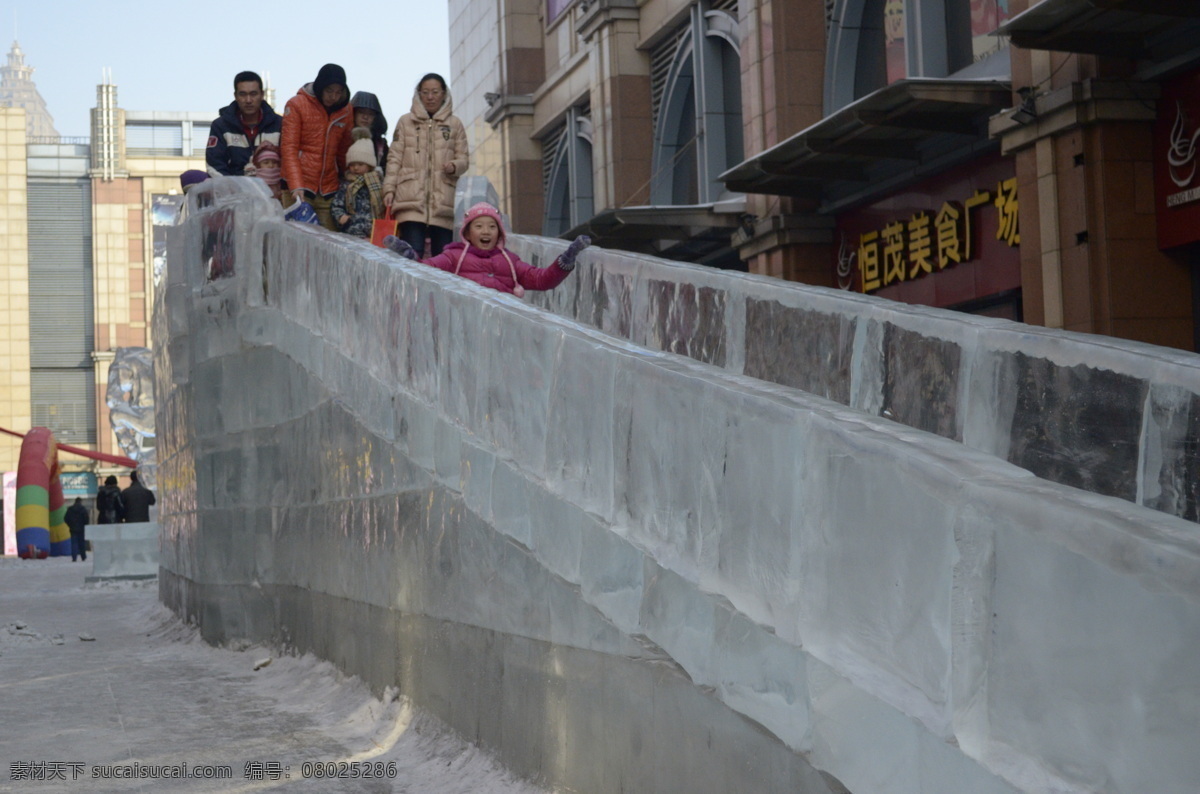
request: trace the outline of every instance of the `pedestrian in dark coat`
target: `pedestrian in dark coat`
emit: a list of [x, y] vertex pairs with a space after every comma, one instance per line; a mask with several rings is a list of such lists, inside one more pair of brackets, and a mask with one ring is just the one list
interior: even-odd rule
[[354, 110], [354, 127], [365, 127], [371, 130], [371, 138], [375, 151], [377, 163], [382, 175], [382, 169], [386, 161], [389, 148], [389, 143], [387, 139], [388, 123], [383, 113], [377, 96], [371, 92], [357, 91], [350, 100], [350, 105]]
[[136, 470], [129, 473], [131, 484], [120, 493], [125, 506], [124, 523], [150, 522], [149, 508], [157, 502], [153, 492], [140, 483]]
[[70, 532], [72, 561], [76, 561], [77, 555], [85, 562], [87, 558], [86, 551], [85, 529], [90, 519], [87, 508], [83, 505], [81, 497], [76, 497], [73, 505], [67, 509], [64, 518]]
[[121, 492], [118, 486], [117, 478], [110, 474], [106, 479], [104, 485], [97, 491], [96, 504], [98, 519], [97, 524], [113, 524], [120, 523], [124, 515], [125, 510]]
[[269, 142], [278, 146], [281, 140], [282, 117], [265, 101], [261, 77], [254, 72], [246, 71], [234, 76], [234, 101], [220, 111], [219, 116], [212, 122], [206, 150], [206, 162], [211, 175], [242, 176], [246, 165], [250, 163], [252, 155], [262, 143]]

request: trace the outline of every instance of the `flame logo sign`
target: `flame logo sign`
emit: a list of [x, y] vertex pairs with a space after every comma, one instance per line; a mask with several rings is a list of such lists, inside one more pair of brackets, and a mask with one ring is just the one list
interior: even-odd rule
[[849, 290], [852, 284], [853, 274], [857, 252], [849, 246], [845, 232], [841, 236], [841, 241], [838, 254], [836, 271], [839, 289]]
[[[1177, 115], [1171, 131], [1170, 146], [1167, 155], [1170, 178], [1179, 187], [1185, 187], [1192, 182], [1197, 166], [1196, 159], [1197, 143], [1200, 138], [1200, 129], [1193, 131], [1189, 137], [1186, 131], [1187, 120], [1181, 102], [1177, 102]], [[1186, 169], [1186, 176], [1178, 176]]]

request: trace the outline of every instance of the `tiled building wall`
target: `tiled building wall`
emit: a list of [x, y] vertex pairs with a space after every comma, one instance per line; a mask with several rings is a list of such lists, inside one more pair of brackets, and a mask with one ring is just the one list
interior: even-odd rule
[[471, 163], [468, 174], [486, 176], [496, 188], [503, 203], [509, 203], [504, 153], [503, 137], [483, 119], [487, 108], [484, 94], [499, 91], [496, 83], [499, 72], [501, 37], [496, 34], [499, 29], [498, 4], [473, 2], [469, 0], [450, 0], [449, 11], [452, 73], [447, 75], [454, 104], [454, 112], [463, 122], [467, 131]]
[[[507, 206], [513, 229], [531, 233], [540, 233], [544, 214], [544, 200], [542, 184], [542, 146], [535, 136], [534, 116], [526, 114], [510, 116], [498, 131], [502, 134], [503, 161], [509, 164], [501, 200]], [[534, 94], [544, 82], [546, 72], [543, 60], [543, 0], [509, 0], [504, 7], [503, 37], [505, 49], [501, 55], [505, 94], [523, 97]]]
[[653, 137], [649, 56], [637, 49], [639, 30], [632, 22], [618, 21], [604, 27], [594, 35], [591, 57], [595, 62], [591, 104], [595, 136], [593, 153], [595, 160], [596, 208], [617, 208], [648, 203], [652, 163]]
[[[528, 232], [540, 232], [543, 212], [541, 151], [533, 118], [528, 109], [528, 97], [542, 86], [546, 69], [543, 63], [543, 0], [507, 0], [498, 4], [457, 0], [450, 5], [452, 85], [456, 114], [466, 125], [471, 153], [470, 175], [486, 177], [497, 191], [501, 211], [508, 215], [513, 229]], [[491, 110], [486, 98], [491, 93], [505, 109], [491, 122], [485, 119]]]
[[[1188, 266], [1158, 249], [1154, 192], [1152, 121], [1139, 112], [1143, 103], [1135, 100], [1133, 112], [1108, 110], [1106, 116], [1058, 129], [1047, 123], [1047, 131], [1013, 152], [1022, 202], [1020, 207], [1023, 319], [1032, 324], [1115, 337], [1188, 350], [1193, 349], [1192, 288]], [[1041, 85], [1060, 91], [1108, 79], [1124, 80], [1128, 66], [1113, 59], [1014, 48], [1012, 57], [1014, 86]], [[1147, 85], [1142, 90], [1151, 94], [1155, 87]]]
[[121, 347], [151, 347], [150, 314], [153, 303], [153, 239], [150, 217], [153, 195], [179, 192], [178, 174], [188, 169], [203, 168], [203, 158], [155, 158], [127, 162], [133, 177], [106, 182], [98, 179], [93, 182], [93, 199], [96, 342], [95, 371], [97, 428], [100, 451], [121, 453], [112, 430], [105, 398], [113, 349]]
[[[801, 3], [795, 0], [743, 0], [739, 5], [742, 36], [741, 46], [743, 129], [746, 158], [757, 155], [822, 119], [825, 54], [825, 29], [822, 3]], [[756, 253], [742, 252], [751, 273], [832, 287], [831, 253], [828, 245], [768, 245], [762, 242], [754, 246]], [[747, 212], [761, 219], [805, 210], [791, 198], [751, 193], [747, 197]]]
[[1091, 328], [1082, 330], [1188, 350], [1193, 346], [1191, 278], [1187, 266], [1158, 250], [1154, 191], [1152, 126], [1148, 123], [1110, 123], [1086, 129], [1082, 141], [1083, 161], [1091, 166], [1086, 173], [1087, 180], [1089, 241], [1094, 265], [1091, 294], [1098, 320]]
[[[0, 248], [0, 427], [25, 433], [31, 425], [28, 261], [26, 129], [25, 110], [18, 108], [0, 108], [0, 236], [4, 241]], [[21, 441], [5, 435], [0, 443], [0, 471], [16, 471]]]
[[[149, 346], [145, 277], [147, 261], [144, 250], [146, 244], [145, 215], [142, 178], [120, 178], [110, 181], [94, 180], [93, 185], [93, 246], [95, 289], [96, 351], [109, 351], [116, 347]], [[108, 375], [108, 361], [102, 357], [97, 363], [97, 397], [98, 439], [101, 451], [116, 451], [104, 397]]]

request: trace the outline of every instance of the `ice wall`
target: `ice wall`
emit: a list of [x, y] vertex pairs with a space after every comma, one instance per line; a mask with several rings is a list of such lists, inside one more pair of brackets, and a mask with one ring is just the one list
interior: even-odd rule
[[[967, 445], [873, 415], [871, 394], [911, 393], [922, 380], [897, 369], [892, 392], [870, 379], [871, 339], [926, 373], [933, 364], [915, 353], [944, 326], [975, 356], [957, 383], [1004, 383], [999, 337], [1029, 359], [1100, 372], [1128, 347], [1115, 342], [1098, 360], [1070, 336], [918, 311], [869, 299], [785, 286], [692, 270], [602, 251], [587, 252], [572, 280], [550, 296], [560, 313], [589, 317], [594, 329], [347, 238], [288, 224], [241, 180], [219, 179], [203, 185], [173, 246], [155, 317], [164, 602], [197, 621], [211, 641], [250, 636], [317, 652], [381, 687], [392, 684], [524, 773], [579, 791], [1070, 792], [1185, 792], [1200, 776], [1200, 538], [1194, 523], [1125, 500], [1053, 483]], [[750, 296], [840, 346], [798, 368], [809, 386], [823, 377], [854, 407], [749, 375], [752, 355], [729, 318], [755, 314]], [[978, 396], [951, 410], [966, 440], [1002, 410]], [[1145, 348], [1155, 382], [1170, 383], [1172, 354]], [[525, 239], [526, 250], [562, 244]]]
[[[798, 285], [617, 252], [599, 252], [591, 258], [597, 264], [553, 292], [533, 296], [535, 304], [651, 349], [669, 351], [755, 378], [795, 388], [950, 439], [1016, 464], [1045, 479], [1126, 500], [1196, 522], [1200, 515], [1200, 356], [1112, 338], [1072, 333], [886, 301], [854, 293]], [[530, 259], [549, 263], [565, 244], [540, 238], [515, 238], [513, 245]]]

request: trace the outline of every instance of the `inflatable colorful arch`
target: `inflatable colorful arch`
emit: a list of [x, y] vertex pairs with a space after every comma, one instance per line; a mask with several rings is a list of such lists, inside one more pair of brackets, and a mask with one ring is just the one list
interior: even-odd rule
[[18, 465], [16, 505], [16, 532], [18, 553], [21, 558], [40, 558], [70, 554], [70, 534], [64, 522], [65, 509], [59, 472], [56, 443], [51, 430], [39, 427], [29, 431], [23, 441]]
[[56, 443], [51, 430], [37, 426], [24, 435], [0, 427], [0, 432], [23, 438], [18, 464], [16, 503], [16, 538], [19, 556], [23, 558], [40, 558], [70, 554], [70, 535], [64, 519], [66, 510], [59, 473], [58, 450], [135, 469], [138, 463], [128, 457], [107, 454]]

